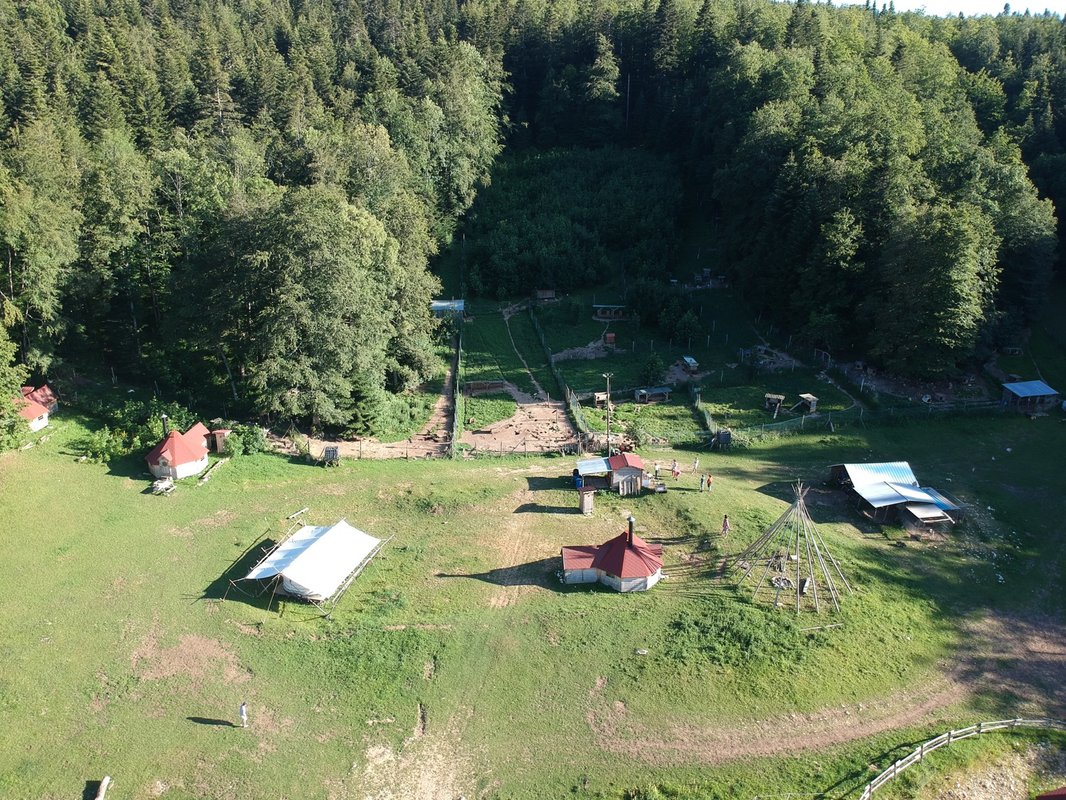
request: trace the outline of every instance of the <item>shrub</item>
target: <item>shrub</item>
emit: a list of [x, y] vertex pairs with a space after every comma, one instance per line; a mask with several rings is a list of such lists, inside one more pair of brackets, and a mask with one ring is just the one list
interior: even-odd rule
[[796, 663], [805, 656], [806, 642], [793, 617], [749, 605], [734, 603], [684, 611], [671, 624], [672, 636], [667, 648], [667, 655], [678, 662], [689, 663], [704, 661], [716, 666], [738, 666], [762, 662]]
[[666, 371], [666, 366], [662, 357], [657, 353], [651, 355], [646, 361], [641, 369], [640, 380], [643, 384], [650, 386], [658, 385], [662, 381]]
[[230, 456], [252, 455], [267, 450], [269, 446], [263, 429], [256, 425], [237, 425], [232, 430], [225, 442], [225, 453]]

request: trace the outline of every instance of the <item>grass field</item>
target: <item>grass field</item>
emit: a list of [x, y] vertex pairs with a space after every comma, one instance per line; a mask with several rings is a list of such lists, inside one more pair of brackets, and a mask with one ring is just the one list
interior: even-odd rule
[[466, 398], [464, 424], [467, 428], [474, 429], [485, 428], [497, 422], [508, 419], [517, 411], [517, 402], [507, 393], [487, 393]]
[[[830, 797], [847, 797], [867, 779], [867, 765], [903, 753], [908, 742], [980, 719], [1011, 715], [1025, 699], [985, 685], [909, 725], [808, 755], [754, 748], [725, 761], [704, 742], [750, 740], [759, 722], [878, 704], [934, 680], [943, 666], [966, 657], [969, 623], [986, 612], [1061, 615], [1065, 563], [1058, 524], [1066, 509], [1060, 465], [1066, 430], [1058, 419], [971, 419], [895, 426], [846, 435], [788, 437], [702, 460], [716, 478], [714, 493], [701, 495], [688, 474], [665, 495], [631, 498], [600, 496], [591, 519], [575, 513], [566, 459], [522, 459], [485, 462], [347, 462], [329, 472], [268, 454], [230, 461], [203, 487], [185, 480], [170, 498], [147, 496], [142, 462], [136, 458], [106, 467], [74, 461], [84, 425], [62, 413], [49, 440], [29, 451], [0, 455], [0, 505], [11, 522], [4, 546], [14, 590], [0, 596], [0, 709], [0, 796], [15, 798], [71, 798], [105, 773], [116, 777], [115, 797], [498, 797], [735, 797], [832, 789]], [[901, 532], [868, 525], [828, 493], [811, 504], [815, 519], [857, 590], [844, 606], [842, 628], [795, 635], [793, 619], [754, 607], [714, 576], [721, 556], [751, 539], [786, 508], [789, 481], [820, 481], [827, 465], [844, 459], [909, 459], [920, 478], [969, 501], [977, 512], [955, 537], [936, 546], [894, 546]], [[256, 541], [283, 537], [288, 514], [307, 505], [316, 524], [343, 517], [374, 535], [395, 537], [353, 586], [329, 621], [292, 602], [273, 607], [228, 586], [254, 560], [243, 555]], [[623, 596], [584, 587], [562, 587], [555, 578], [560, 545], [601, 541], [618, 532], [631, 511], [649, 539], [664, 542], [668, 580], [648, 594]], [[990, 738], [945, 755], [946, 763], [969, 763], [1006, 747]], [[241, 700], [250, 704], [250, 730], [229, 727]], [[787, 649], [749, 637], [780, 629], [789, 635]], [[728, 542], [715, 536], [722, 512], [735, 520]], [[645, 452], [668, 463], [674, 450]], [[713, 621], [712, 631], [692, 626], [693, 619]]]
[[[614, 402], [611, 415], [612, 431], [626, 431], [635, 427], [649, 435], [676, 444], [698, 443], [707, 440], [702, 435], [701, 423], [694, 414], [687, 392], [683, 390], [668, 402], [653, 404], [645, 404]], [[606, 431], [606, 409], [586, 405], [583, 409], [584, 416], [592, 430]]]
[[464, 325], [464, 381], [485, 381], [508, 380], [526, 393], [535, 394], [535, 389], [529, 373], [525, 368], [515, 349], [498, 305], [482, 301], [471, 305], [468, 309], [468, 318]]

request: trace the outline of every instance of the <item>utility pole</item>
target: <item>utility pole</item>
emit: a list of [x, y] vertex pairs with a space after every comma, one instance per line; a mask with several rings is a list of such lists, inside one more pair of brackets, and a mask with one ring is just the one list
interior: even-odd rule
[[612, 454], [611, 447], [610, 425], [611, 409], [611, 398], [610, 381], [613, 376], [613, 373], [602, 373], [607, 382], [607, 395], [606, 399], [607, 417], [607, 457], [610, 458]]

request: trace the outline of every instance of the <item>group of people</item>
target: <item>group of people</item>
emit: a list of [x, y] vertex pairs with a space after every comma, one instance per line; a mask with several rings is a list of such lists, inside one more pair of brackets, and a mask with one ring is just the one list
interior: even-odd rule
[[[714, 477], [710, 474], [701, 474], [699, 480], [699, 488], [700, 492], [708, 491], [713, 491]], [[673, 459], [670, 468], [671, 474], [675, 481], [681, 476], [681, 469], [677, 459]], [[731, 528], [728, 514], [724, 515], [721, 530], [721, 535], [724, 536], [730, 532]], [[660, 462], [656, 461], [654, 464], [654, 477], [657, 482], [659, 480], [661, 468]], [[699, 470], [699, 459], [697, 456], [693, 461], [691, 469], [693, 475]]]

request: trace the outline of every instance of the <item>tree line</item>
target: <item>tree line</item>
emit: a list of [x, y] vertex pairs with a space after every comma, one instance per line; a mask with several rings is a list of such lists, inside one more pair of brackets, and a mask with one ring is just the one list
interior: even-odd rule
[[516, 156], [501, 167], [501, 179], [522, 189], [469, 215], [471, 289], [493, 296], [616, 274], [633, 278], [628, 289], [685, 313], [683, 299], [652, 287], [667, 273], [680, 220], [714, 231], [716, 263], [763, 313], [819, 347], [859, 354], [896, 371], [933, 376], [1021, 336], [1040, 306], [1057, 257], [1056, 206], [1065, 200], [1066, 29], [1057, 15], [936, 18], [879, 8], [742, 0], [337, 0], [329, 4], [249, 0], [0, 0], [0, 322], [18, 365], [40, 378], [62, 362], [104, 364], [145, 382], [252, 413], [342, 426], [366, 418], [386, 394], [414, 386], [435, 368], [428, 300], [440, 287], [427, 265], [452, 239], [506, 143]]
[[447, 242], [501, 148], [501, 67], [454, 33], [454, 6], [397, 8], [395, 3], [184, 2], [164, 0], [0, 0], [0, 245], [3, 249], [0, 313], [21, 365], [40, 378], [65, 361], [112, 367], [128, 377], [207, 401], [226, 400], [234, 411], [344, 425], [385, 396], [418, 384], [437, 368], [429, 301], [439, 285], [427, 262]]
[[[674, 161], [684, 181], [686, 219], [713, 232], [717, 270], [730, 275], [756, 309], [807, 342], [835, 353], [862, 356], [894, 371], [925, 377], [946, 374], [1004, 344], [1018, 344], [1042, 303], [1057, 257], [1056, 207], [1066, 200], [1066, 115], [1066, 29], [1058, 15], [1007, 14], [974, 18], [897, 14], [890, 6], [838, 7], [801, 1], [791, 4], [746, 0], [664, 0], [617, 4], [602, 0], [582, 4], [519, 2], [494, 6], [473, 38], [479, 47], [504, 53], [513, 144], [537, 149], [624, 146], [653, 150]], [[647, 305], [651, 294], [641, 286], [632, 301]], [[649, 312], [655, 325], [667, 307], [665, 300]]]

